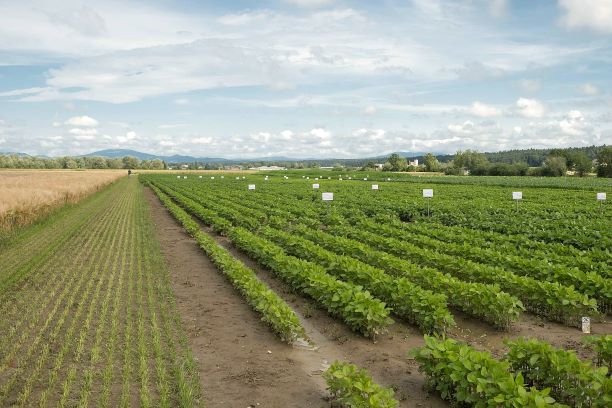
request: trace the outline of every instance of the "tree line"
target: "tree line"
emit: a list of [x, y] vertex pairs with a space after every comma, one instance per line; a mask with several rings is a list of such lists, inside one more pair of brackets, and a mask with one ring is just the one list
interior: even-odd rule
[[[591, 155], [584, 149], [576, 148], [547, 150], [547, 155], [536, 168], [527, 162], [492, 162], [487, 153], [482, 153], [472, 150], [457, 151], [449, 162], [442, 162], [433, 153], [428, 153], [422, 157], [423, 165], [418, 168], [408, 165], [406, 158], [393, 154], [388, 158], [382, 167], [382, 171], [416, 171], [443, 172], [448, 175], [501, 176], [564, 176], [570, 173], [581, 177], [595, 172], [598, 177], [612, 177], [612, 146], [603, 146], [591, 150]], [[364, 169], [376, 168], [375, 164], [370, 161], [365, 165]]]
[[166, 163], [160, 159], [145, 160], [141, 160], [137, 158], [128, 156], [120, 158], [90, 157], [86, 156], [80, 157], [73, 157], [69, 156], [54, 158], [47, 158], [10, 154], [0, 154], [0, 168], [33, 169], [144, 169], [161, 170], [167, 168]]

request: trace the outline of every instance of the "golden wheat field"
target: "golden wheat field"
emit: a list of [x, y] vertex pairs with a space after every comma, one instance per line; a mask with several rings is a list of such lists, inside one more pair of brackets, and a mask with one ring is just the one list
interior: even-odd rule
[[122, 176], [126, 175], [125, 170], [0, 170], [0, 230], [7, 230], [14, 227], [28, 224], [67, 203], [74, 203], [105, 186]]

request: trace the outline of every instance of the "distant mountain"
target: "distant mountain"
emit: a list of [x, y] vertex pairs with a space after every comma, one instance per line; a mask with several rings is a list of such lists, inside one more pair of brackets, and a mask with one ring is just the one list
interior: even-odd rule
[[149, 160], [156, 159], [163, 160], [169, 163], [185, 163], [198, 161], [199, 162], [227, 162], [232, 160], [220, 158], [216, 158], [198, 157], [178, 155], [166, 156], [151, 154], [128, 149], [106, 149], [82, 155], [84, 157], [97, 157], [116, 158], [120, 158], [128, 156], [137, 158], [141, 160]]

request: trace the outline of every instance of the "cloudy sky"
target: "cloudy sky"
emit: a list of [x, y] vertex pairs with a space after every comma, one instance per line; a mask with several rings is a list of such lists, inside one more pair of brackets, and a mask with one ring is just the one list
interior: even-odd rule
[[460, 1], [430, 0], [378, 1], [310, 0], [217, 1], [158, 0], [147, 1], [0, 0], [0, 150], [52, 155], [79, 154], [107, 148], [127, 148], [161, 154], [183, 154], [235, 158], [272, 156], [309, 157], [361, 157], [400, 151], [452, 152], [467, 148], [488, 151], [516, 148], [612, 144], [612, 0], [478, 0]]

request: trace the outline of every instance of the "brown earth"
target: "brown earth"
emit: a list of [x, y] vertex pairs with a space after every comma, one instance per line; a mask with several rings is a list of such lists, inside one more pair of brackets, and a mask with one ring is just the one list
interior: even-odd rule
[[[200, 378], [208, 406], [248, 407], [249, 405], [265, 407], [330, 407], [324, 381], [319, 374], [332, 362], [337, 359], [350, 362], [366, 368], [378, 384], [394, 388], [401, 407], [443, 407], [449, 405], [436, 396], [428, 394], [423, 388], [425, 381], [414, 361], [406, 355], [409, 350], [423, 344], [423, 337], [418, 329], [397, 320], [390, 328], [388, 333], [372, 341], [354, 333], [341, 321], [331, 318], [310, 300], [294, 293], [284, 284], [231, 244], [228, 239], [203, 226], [203, 230], [249, 267], [293, 308], [305, 327], [311, 346], [289, 346], [279, 341], [258, 317], [166, 210], [152, 192], [147, 188], [146, 195], [149, 201], [157, 232], [169, 269], [180, 315], [185, 323], [192, 349], [200, 365]], [[547, 341], [558, 347], [577, 350], [581, 357], [589, 358], [590, 354], [580, 346], [584, 334], [578, 329], [549, 322], [529, 314], [523, 314], [518, 322], [507, 332], [500, 332], [486, 324], [465, 316], [459, 312], [454, 314], [458, 325], [450, 335], [467, 342], [480, 349], [491, 350], [496, 357], [504, 357], [504, 338], [534, 337]], [[604, 321], [592, 324], [593, 334], [612, 333], [612, 323]]]

